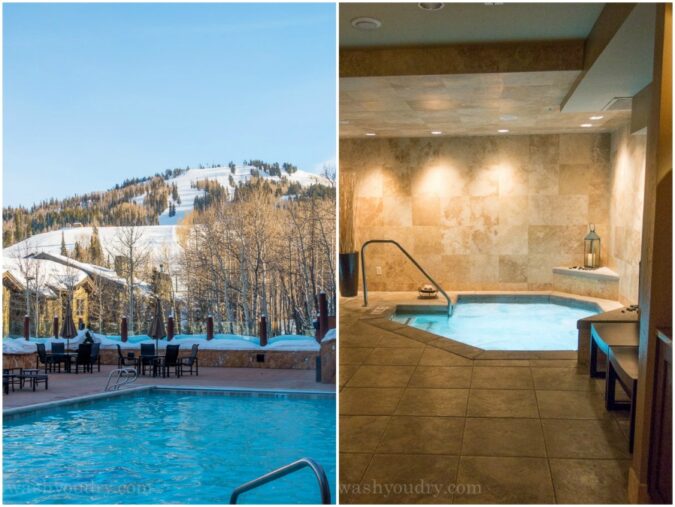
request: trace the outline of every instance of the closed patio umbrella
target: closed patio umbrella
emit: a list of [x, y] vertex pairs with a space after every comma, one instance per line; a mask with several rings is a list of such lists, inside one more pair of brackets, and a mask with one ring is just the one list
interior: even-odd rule
[[153, 318], [150, 327], [149, 333], [148, 333], [151, 338], [155, 339], [156, 343], [156, 353], [158, 353], [158, 341], [166, 337], [166, 331], [163, 312], [160, 300], [156, 296], [155, 301], [155, 310]]
[[66, 310], [61, 331], [60, 336], [67, 339], [67, 348], [69, 351], [69, 340], [77, 336], [77, 331], [74, 322], [72, 314], [71, 300], [68, 298], [66, 305]]

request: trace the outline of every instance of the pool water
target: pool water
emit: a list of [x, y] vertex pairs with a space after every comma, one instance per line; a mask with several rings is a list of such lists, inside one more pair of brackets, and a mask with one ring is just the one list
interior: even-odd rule
[[[142, 394], [133, 394], [5, 418], [3, 429], [4, 486], [3, 503], [151, 503], [226, 504], [234, 487], [302, 457], [311, 457], [323, 466], [329, 479], [334, 501], [335, 483], [335, 396], [320, 396], [221, 394], [153, 390]], [[305, 469], [239, 496], [239, 503], [318, 503], [320, 499], [318, 487], [311, 470]]]
[[398, 312], [392, 317], [395, 321], [470, 345], [487, 350], [577, 350], [578, 344], [577, 320], [593, 315], [598, 312], [587, 307], [577, 307], [547, 302], [543, 303], [468, 302], [464, 303], [460, 301], [449, 318], [447, 314], [433, 313], [426, 314]]

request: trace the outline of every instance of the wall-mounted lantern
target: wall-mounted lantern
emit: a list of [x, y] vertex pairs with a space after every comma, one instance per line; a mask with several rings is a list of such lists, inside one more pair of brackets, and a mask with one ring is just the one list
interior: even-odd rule
[[595, 269], [600, 267], [601, 239], [595, 231], [595, 224], [589, 224], [589, 232], [584, 239], [584, 268]]

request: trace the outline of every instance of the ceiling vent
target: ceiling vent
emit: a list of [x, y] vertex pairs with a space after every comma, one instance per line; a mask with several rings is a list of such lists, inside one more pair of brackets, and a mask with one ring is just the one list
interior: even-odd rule
[[632, 106], [632, 97], [614, 97], [601, 109], [604, 111], [622, 111], [631, 110]]

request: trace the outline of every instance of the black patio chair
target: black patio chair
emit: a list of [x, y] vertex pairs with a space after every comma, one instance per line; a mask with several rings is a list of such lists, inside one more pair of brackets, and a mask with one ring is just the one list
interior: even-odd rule
[[176, 377], [180, 377], [180, 362], [178, 357], [180, 345], [167, 345], [166, 349], [165, 354], [160, 360], [158, 365], [161, 369], [162, 373], [162, 377], [170, 376], [170, 369], [173, 368], [175, 373]]
[[191, 352], [189, 356], [179, 358], [179, 368], [180, 374], [182, 377], [185, 368], [186, 370], [189, 366], [189, 372], [191, 376], [193, 373], [193, 366], [195, 369], [195, 373], [198, 377], [198, 344], [193, 344], [191, 348]]
[[77, 355], [75, 361], [75, 373], [78, 374], [79, 372], [79, 366], [83, 366], [83, 372], [90, 371], [88, 372], [93, 373], [92, 360], [92, 348], [91, 344], [80, 344], [78, 348]]
[[45, 373], [52, 370], [55, 363], [54, 356], [46, 352], [45, 344], [41, 343], [36, 344], [37, 348], [36, 364], [36, 368], [40, 368], [40, 363], [44, 365]]
[[23, 368], [4, 368], [3, 371], [3, 387], [5, 394], [9, 394], [9, 390], [10, 386], [13, 393], [15, 391], [15, 387], [17, 384], [21, 390], [23, 387], [23, 380], [21, 379], [21, 375], [23, 371]]
[[59, 373], [61, 369], [61, 364], [63, 364], [65, 370], [68, 358], [66, 357], [65, 344], [61, 343], [51, 343], [51, 354], [53, 358], [54, 366], [55, 364], [58, 368]]
[[140, 344], [140, 356], [139, 360], [140, 362], [141, 375], [145, 375], [145, 367], [149, 366], [154, 369], [156, 359], [155, 348], [155, 344]]
[[137, 361], [136, 357], [130, 356], [124, 356], [120, 345], [118, 344], [116, 345], [118, 356], [118, 368], [126, 367], [130, 365], [136, 367]]
[[100, 372], [101, 361], [100, 356], [100, 343], [94, 343], [92, 344], [91, 345], [91, 357], [92, 371], [93, 369], [93, 365], [96, 364], [97, 366], [97, 371]]

